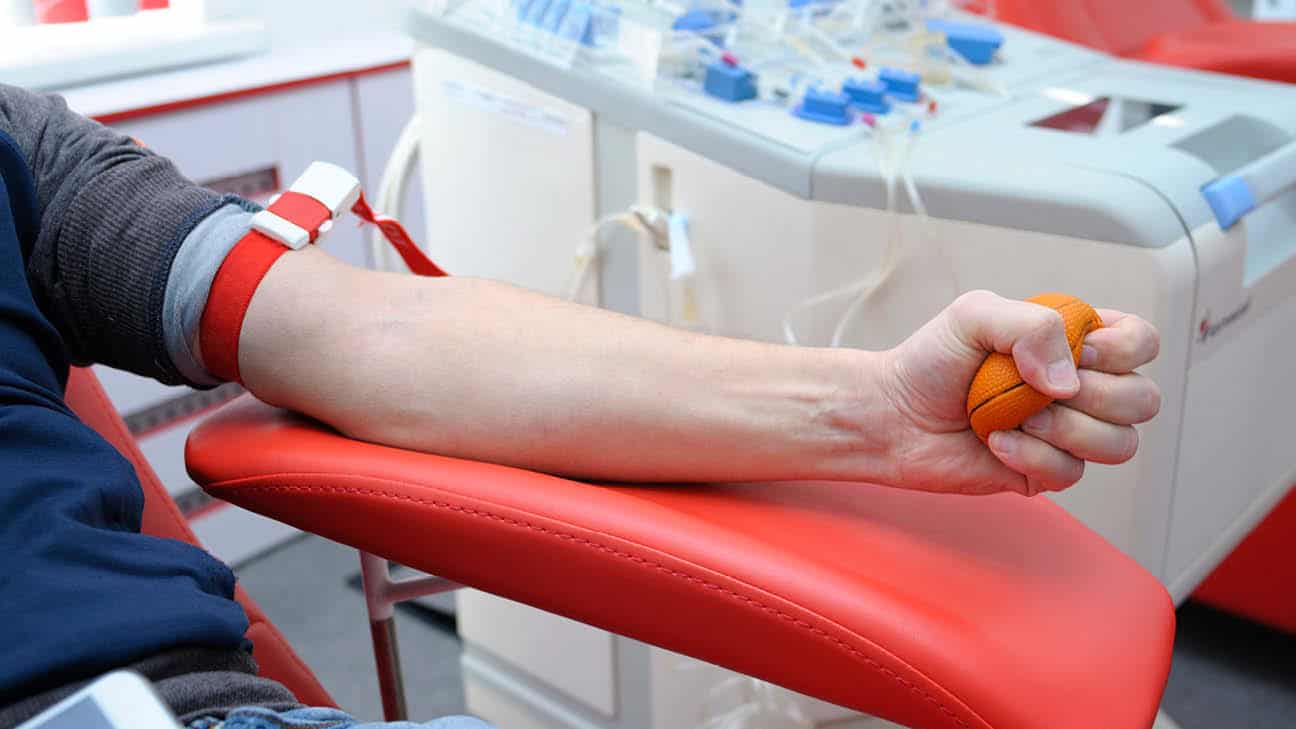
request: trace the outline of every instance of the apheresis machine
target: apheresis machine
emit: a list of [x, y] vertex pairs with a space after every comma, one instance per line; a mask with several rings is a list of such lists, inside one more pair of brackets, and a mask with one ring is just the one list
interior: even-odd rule
[[[1296, 155], [1296, 91], [1286, 86], [1126, 61], [1002, 25], [932, 2], [834, 0], [444, 0], [414, 14], [418, 118], [408, 137], [420, 146], [431, 255], [456, 274], [492, 277], [717, 334], [819, 346], [892, 347], [962, 292], [983, 287], [1014, 298], [1061, 290], [1102, 306], [1139, 313], [1163, 332], [1161, 355], [1147, 370], [1165, 392], [1161, 416], [1141, 430], [1141, 453], [1121, 467], [1091, 466], [1081, 483], [1056, 499], [1161, 579], [1181, 601], [1288, 489], [1296, 472]], [[628, 727], [771, 726], [753, 706], [780, 701], [749, 685], [743, 700], [723, 697], [733, 686], [718, 671], [478, 594], [461, 601], [470, 708], [509, 726]], [[809, 726], [849, 718], [830, 707], [791, 700], [776, 726]]]

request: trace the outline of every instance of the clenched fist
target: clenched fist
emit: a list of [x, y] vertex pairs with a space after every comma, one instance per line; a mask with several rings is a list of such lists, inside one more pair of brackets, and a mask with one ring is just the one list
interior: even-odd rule
[[[1134, 371], [1157, 356], [1160, 338], [1155, 328], [1135, 315], [1098, 308], [1104, 326], [1085, 337], [1078, 372], [1073, 363], [1060, 314], [1044, 306], [1002, 298], [990, 292], [974, 291], [962, 296], [896, 348], [881, 354], [875, 385], [895, 410], [884, 422], [893, 443], [894, 486], [977, 494], [1009, 490], [1029, 495], [1066, 488], [1081, 479], [1086, 461], [1114, 465], [1131, 459], [1138, 448], [1138, 435], [1133, 426], [1157, 415], [1161, 395], [1155, 383]], [[971, 431], [965, 409], [969, 385], [988, 352], [1010, 353], [1025, 382], [1057, 401], [1026, 421], [1019, 430], [994, 432], [984, 444]]]

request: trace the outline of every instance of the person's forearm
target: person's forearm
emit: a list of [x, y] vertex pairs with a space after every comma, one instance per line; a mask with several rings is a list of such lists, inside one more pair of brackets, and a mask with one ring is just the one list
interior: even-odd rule
[[339, 264], [316, 250], [284, 255], [261, 284], [248, 312], [241, 339], [240, 364], [246, 385], [261, 398], [319, 418], [351, 436], [392, 445], [588, 478], [634, 481], [773, 480], [799, 478], [887, 478], [883, 437], [871, 438], [858, 424], [883, 421], [881, 397], [865, 391], [875, 356], [859, 351], [807, 349], [697, 335], [601, 310], [575, 305], [498, 283], [471, 279], [428, 279], [362, 271]]

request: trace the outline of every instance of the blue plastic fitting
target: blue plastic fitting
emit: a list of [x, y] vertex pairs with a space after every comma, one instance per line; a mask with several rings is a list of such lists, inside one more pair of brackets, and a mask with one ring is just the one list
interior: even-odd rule
[[566, 15], [571, 4], [571, 0], [552, 0], [552, 1], [540, 25], [541, 28], [551, 33], [557, 33], [561, 25], [562, 21]]
[[929, 31], [945, 33], [948, 46], [973, 65], [987, 65], [993, 60], [994, 55], [1003, 44], [1004, 38], [1001, 32], [992, 26], [938, 19], [929, 19], [926, 24]]
[[[879, 73], [879, 80], [886, 86], [888, 95], [900, 100], [910, 102], [916, 102], [920, 99], [919, 86], [920, 78], [918, 74], [899, 69], [886, 67], [881, 69]], [[544, 0], [535, 0], [539, 2]]]
[[672, 30], [703, 32], [723, 23], [732, 21], [737, 15], [731, 11], [723, 11], [712, 9], [696, 8], [686, 12], [678, 17], [672, 24]]
[[724, 23], [732, 21], [736, 17], [736, 13], [704, 8], [696, 8], [686, 12], [677, 18], [672, 24], [672, 29], [678, 31], [691, 31], [701, 35], [718, 47], [723, 45], [723, 33], [705, 33], [709, 30]]
[[1226, 175], [1203, 186], [1202, 192], [1216, 218], [1221, 229], [1228, 229], [1256, 206], [1253, 193], [1243, 178], [1233, 175]]
[[524, 22], [535, 26], [539, 26], [544, 18], [552, 1], [550, 0], [533, 0], [530, 4], [527, 10]]
[[824, 15], [831, 12], [833, 5], [831, 0], [788, 0], [787, 7], [791, 10], [804, 12], [816, 17]]
[[811, 88], [806, 91], [801, 103], [793, 109], [793, 113], [802, 118], [821, 123], [844, 126], [852, 123], [852, 116], [850, 112], [850, 99], [846, 94], [818, 88]]
[[594, 32], [591, 6], [582, 0], [572, 0], [571, 4], [555, 32], [559, 37], [588, 46], [594, 46]]
[[850, 99], [852, 105], [862, 111], [876, 115], [883, 115], [889, 113], [892, 104], [886, 99], [887, 86], [881, 82], [856, 79], [848, 79], [843, 84], [842, 90]]
[[706, 73], [704, 81], [704, 91], [710, 96], [731, 102], [739, 102], [757, 97], [756, 74], [741, 66], [732, 66], [722, 61], [715, 61], [706, 67]]
[[618, 5], [610, 5], [603, 3], [596, 7], [591, 4], [591, 40], [588, 45], [597, 45], [601, 46], [615, 41], [618, 35], [622, 8]]

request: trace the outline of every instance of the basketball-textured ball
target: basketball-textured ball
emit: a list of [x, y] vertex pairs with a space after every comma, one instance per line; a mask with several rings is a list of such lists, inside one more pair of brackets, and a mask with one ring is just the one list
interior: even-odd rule
[[[967, 402], [967, 412], [972, 429], [983, 442], [993, 431], [1016, 429], [1030, 416], [1042, 410], [1052, 402], [1052, 398], [1036, 390], [1022, 380], [1011, 355], [996, 352], [989, 355], [976, 374], [970, 386]], [[1092, 307], [1080, 299], [1065, 294], [1049, 293], [1031, 297], [1028, 301], [1055, 309], [1062, 315], [1073, 359], [1078, 364], [1083, 340], [1089, 333], [1102, 326], [1101, 319]]]

